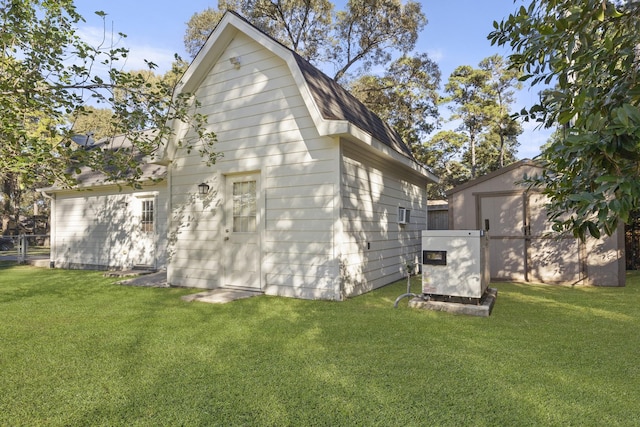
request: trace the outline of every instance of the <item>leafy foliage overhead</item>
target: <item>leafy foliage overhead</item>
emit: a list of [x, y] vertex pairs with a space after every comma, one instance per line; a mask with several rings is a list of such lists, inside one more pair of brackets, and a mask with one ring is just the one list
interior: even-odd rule
[[494, 23], [494, 30], [489, 36], [492, 43], [510, 46], [514, 52], [509, 58], [512, 66], [524, 72], [523, 80], [535, 85], [543, 83], [556, 85], [553, 89], [544, 92], [540, 102], [522, 113], [526, 119], [538, 120], [544, 126], [551, 127], [557, 123], [565, 128], [564, 135], [554, 140], [542, 153], [547, 172], [533, 181], [549, 196], [556, 231], [570, 231], [583, 238], [588, 234], [598, 237], [603, 233], [612, 234], [620, 221], [628, 222], [631, 212], [640, 205], [640, 90], [638, 83], [640, 67], [640, 1], [585, 0], [578, 3], [570, 0], [533, 0], [502, 21]]
[[233, 10], [244, 16], [256, 26], [316, 65], [332, 63], [335, 70], [333, 78], [339, 82], [346, 79], [347, 74], [359, 66], [359, 73], [368, 71], [372, 66], [385, 64], [390, 61], [394, 52], [407, 53], [414, 48], [419, 32], [427, 22], [419, 3], [409, 0], [403, 4], [400, 0], [350, 0], [343, 11], [333, 12], [334, 4], [326, 0], [220, 0], [217, 10], [210, 8], [193, 15], [187, 25], [184, 41], [187, 50], [192, 57], [196, 55], [226, 10]]
[[[18, 176], [23, 185], [57, 182], [61, 185], [73, 185], [72, 172], [83, 166], [104, 172], [108, 180], [138, 186], [141, 175], [140, 158], [156, 154], [171, 134], [171, 120], [183, 120], [193, 127], [193, 139], [179, 142], [190, 150], [197, 139], [204, 142], [202, 152], [206, 162], [215, 162], [216, 155], [211, 148], [216, 136], [206, 128], [206, 118], [193, 110], [197, 107], [188, 93], [172, 97], [172, 87], [165, 81], [151, 81], [142, 73], [129, 73], [121, 69], [128, 52], [125, 48], [110, 45], [90, 46], [77, 35], [77, 25], [85, 20], [77, 12], [72, 0], [47, 1], [41, 0], [1, 0], [0, 5], [0, 42], [2, 49], [0, 60], [0, 171]], [[66, 119], [93, 114], [96, 110], [88, 106], [108, 107], [112, 112], [110, 127], [113, 134], [125, 134], [132, 145], [115, 151], [104, 149], [84, 150], [72, 142], [73, 131]], [[147, 62], [149, 70], [155, 69], [155, 63]], [[145, 132], [149, 128], [158, 129], [155, 133]], [[104, 20], [105, 12], [95, 12]]]

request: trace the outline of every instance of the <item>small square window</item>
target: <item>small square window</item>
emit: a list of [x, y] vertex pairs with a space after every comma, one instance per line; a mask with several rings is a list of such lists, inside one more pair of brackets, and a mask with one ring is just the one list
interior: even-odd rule
[[398, 210], [398, 223], [401, 224], [408, 224], [410, 221], [410, 210], [403, 207], [399, 207]]

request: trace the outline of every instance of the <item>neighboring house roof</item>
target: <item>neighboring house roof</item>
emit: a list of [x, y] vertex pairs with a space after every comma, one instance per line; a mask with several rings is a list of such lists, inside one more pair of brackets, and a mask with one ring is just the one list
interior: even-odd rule
[[523, 166], [530, 166], [539, 168], [543, 168], [542, 167], [539, 162], [529, 159], [523, 159], [521, 160], [499, 169], [470, 181], [467, 182], [447, 191], [446, 194], [448, 196], [464, 190], [471, 187], [499, 176], [512, 171]]
[[448, 208], [448, 201], [446, 200], [428, 200], [427, 203], [427, 208], [429, 211], [436, 210], [447, 210]]
[[[92, 170], [85, 166], [80, 168], [80, 173], [74, 174], [77, 184], [73, 187], [78, 189], [108, 185], [114, 185], [118, 184], [117, 182], [109, 181], [104, 173]], [[140, 168], [141, 172], [140, 179], [141, 182], [165, 179], [167, 172], [167, 166], [159, 164], [153, 164], [139, 154], [135, 156], [140, 163]], [[105, 150], [131, 149], [133, 143], [124, 135], [116, 135], [118, 136], [103, 138], [92, 145], [81, 149], [92, 150], [98, 149]], [[41, 190], [51, 192], [65, 189], [57, 185], [47, 188]], [[142, 132], [151, 137], [156, 130], [153, 129]]]
[[[76, 187], [80, 188], [89, 187], [93, 187], [101, 185], [114, 185], [118, 182], [108, 181], [106, 180], [106, 176], [101, 172], [93, 171], [86, 167], [81, 169], [81, 173], [75, 176], [77, 183]], [[140, 166], [141, 172], [140, 181], [144, 182], [154, 180], [163, 179], [166, 177], [167, 167], [163, 165], [153, 164], [142, 164]]]
[[175, 91], [193, 92], [203, 80], [212, 66], [238, 31], [243, 32], [286, 62], [297, 84], [303, 98], [320, 134], [327, 136], [343, 136], [356, 139], [403, 163], [433, 182], [438, 182], [438, 178], [415, 159], [410, 149], [403, 141], [398, 133], [346, 90], [299, 55], [256, 27], [240, 15], [228, 10], [218, 24], [183, 76]]

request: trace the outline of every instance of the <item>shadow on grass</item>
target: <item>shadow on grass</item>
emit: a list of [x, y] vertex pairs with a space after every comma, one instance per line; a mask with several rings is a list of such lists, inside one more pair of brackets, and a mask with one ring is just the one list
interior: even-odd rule
[[629, 325], [638, 323], [638, 284], [635, 278], [623, 289], [581, 288], [498, 284], [499, 296], [491, 318], [478, 318], [411, 309], [404, 305], [393, 309], [395, 298], [406, 291], [405, 280], [345, 302], [309, 301], [262, 296], [220, 305], [181, 302], [178, 296], [190, 291], [179, 289], [117, 287], [91, 273], [51, 275], [48, 282], [32, 295], [26, 289], [37, 286], [43, 276], [25, 271], [9, 273], [26, 281], [20, 285], [0, 281], [0, 295], [11, 294], [11, 299], [2, 299], [0, 315], [0, 394], [0, 424], [147, 425], [151, 424], [216, 425], [631, 425], [637, 420], [636, 405], [640, 392], [630, 386], [639, 380], [634, 355], [640, 350], [638, 334]]

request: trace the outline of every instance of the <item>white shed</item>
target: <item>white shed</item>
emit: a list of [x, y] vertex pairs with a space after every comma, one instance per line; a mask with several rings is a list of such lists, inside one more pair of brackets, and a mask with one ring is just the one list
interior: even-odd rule
[[[306, 61], [232, 12], [226, 13], [177, 86], [176, 92], [194, 93], [218, 140], [214, 148], [222, 156], [214, 166], [206, 166], [196, 150], [188, 154], [175, 143], [190, 130], [181, 123], [173, 123], [176, 139], [168, 142], [159, 168], [166, 168], [166, 180], [140, 195], [105, 191], [57, 193], [55, 203], [56, 265], [113, 263], [79, 248], [82, 241], [97, 251], [122, 254], [124, 250], [111, 239], [93, 232], [106, 226], [96, 223], [94, 217], [131, 217], [135, 205], [131, 202], [153, 194], [158, 211], [156, 254], [156, 266], [166, 265], [170, 285], [211, 289], [222, 287], [257, 290], [272, 295], [339, 300], [374, 289], [404, 277], [406, 263], [419, 261], [422, 230], [427, 228], [427, 185], [438, 179], [417, 162], [398, 134], [345, 90]], [[135, 232], [119, 220], [109, 227], [125, 236]], [[136, 261], [119, 257], [118, 262], [125, 268]], [[199, 194], [200, 183], [209, 186], [206, 195]], [[133, 227], [140, 227], [140, 220], [133, 220]]]
[[490, 267], [492, 280], [500, 280], [553, 283], [585, 284], [603, 286], [625, 286], [624, 226], [620, 227], [613, 236], [600, 239], [588, 238], [584, 243], [571, 236], [560, 236], [552, 231], [545, 209], [546, 197], [522, 183], [523, 178], [541, 173], [542, 169], [535, 161], [525, 159], [457, 187], [448, 192], [449, 204], [449, 223], [452, 229], [486, 229], [490, 237]]
[[[272, 295], [339, 300], [368, 291], [402, 278], [406, 261], [418, 261], [421, 231], [426, 228], [426, 185], [438, 179], [413, 158], [410, 150], [393, 130], [336, 83], [296, 54], [259, 30], [235, 13], [227, 12], [181, 80], [177, 90], [196, 94], [218, 140], [215, 148], [223, 157], [212, 167], [206, 167], [197, 154], [187, 154], [170, 141], [166, 151], [169, 179], [170, 207], [168, 282], [173, 285], [203, 288], [227, 287], [259, 290]], [[205, 182], [210, 188], [206, 196], [199, 196], [197, 186]], [[176, 125], [177, 138], [187, 131]]]

